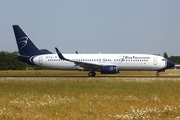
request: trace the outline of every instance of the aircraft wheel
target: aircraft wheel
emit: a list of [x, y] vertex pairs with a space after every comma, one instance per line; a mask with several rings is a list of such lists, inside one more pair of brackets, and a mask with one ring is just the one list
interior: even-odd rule
[[159, 77], [159, 72], [157, 72], [156, 75], [156, 77]]
[[94, 71], [90, 71], [88, 74], [89, 77], [95, 77], [96, 73]]

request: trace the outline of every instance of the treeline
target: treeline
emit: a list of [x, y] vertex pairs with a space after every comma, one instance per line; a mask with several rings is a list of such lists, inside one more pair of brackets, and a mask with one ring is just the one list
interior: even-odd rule
[[170, 58], [166, 52], [164, 52], [163, 56], [169, 60], [177, 64], [180, 64], [180, 56], [170, 56]]
[[[17, 57], [18, 52], [17, 51], [13, 52], [12, 53], [8, 52], [1, 51], [0, 54], [0, 70], [18, 70], [33, 69], [39, 70], [41, 69], [45, 69], [47, 68], [37, 67], [39, 66], [30, 65], [26, 63], [19, 61]], [[163, 55], [164, 57], [177, 64], [180, 64], [180, 56], [170, 56], [169, 58], [166, 52]]]
[[180, 64], [180, 56], [170, 56], [168, 59], [173, 62], [177, 64]]

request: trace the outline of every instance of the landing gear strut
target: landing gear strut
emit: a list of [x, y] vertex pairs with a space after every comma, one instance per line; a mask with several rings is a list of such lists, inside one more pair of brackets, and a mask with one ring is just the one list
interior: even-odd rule
[[95, 77], [96, 75], [95, 71], [90, 71], [88, 74], [89, 77]]
[[157, 77], [161, 76], [158, 74], [161, 72], [165, 72], [165, 69], [160, 69], [162, 70], [158, 70], [156, 74], [156, 78]]
[[156, 76], [157, 77], [159, 77], [159, 71], [157, 71]]

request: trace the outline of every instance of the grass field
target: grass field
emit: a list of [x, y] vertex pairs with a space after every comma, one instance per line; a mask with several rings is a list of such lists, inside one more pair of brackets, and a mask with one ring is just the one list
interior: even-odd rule
[[[94, 78], [28, 78], [14, 78], [8, 77], [6, 78], [0, 78], [0, 119], [23, 120], [30, 120], [34, 119], [41, 120], [86, 120], [84, 119], [93, 120], [116, 120], [118, 119], [123, 120], [156, 119], [167, 120], [172, 119], [176, 120], [180, 119], [180, 78], [135, 78], [111, 78], [107, 77], [99, 78], [94, 77]], [[167, 74], [178, 74], [180, 71], [167, 71], [166, 75]]]

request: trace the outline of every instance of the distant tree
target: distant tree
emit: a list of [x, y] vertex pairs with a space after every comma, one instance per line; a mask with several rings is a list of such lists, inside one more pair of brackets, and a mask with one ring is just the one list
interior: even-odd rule
[[10, 54], [14, 55], [18, 55], [20, 53], [17, 51], [15, 51]]
[[168, 56], [166, 52], [164, 52], [163, 56], [167, 59], [168, 59]]
[[169, 60], [175, 63], [180, 64], [180, 56], [171, 56], [170, 55]]
[[5, 70], [7, 66], [6, 57], [6, 53], [3, 51], [1, 51], [0, 54], [0, 70]]

